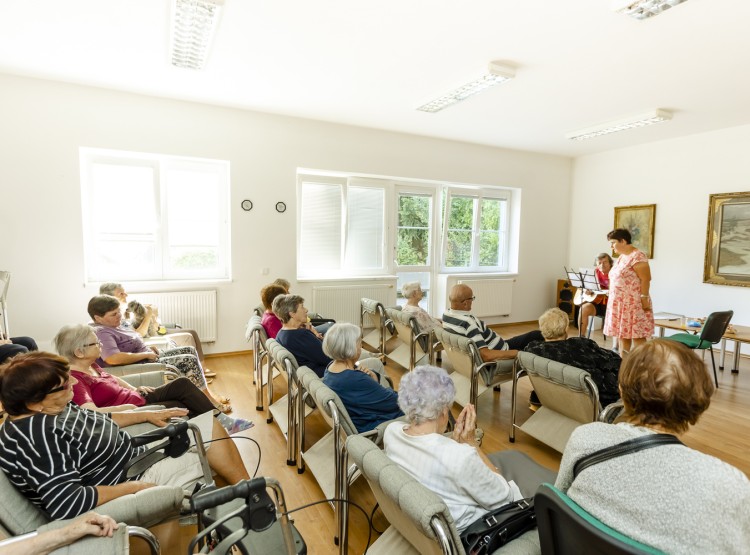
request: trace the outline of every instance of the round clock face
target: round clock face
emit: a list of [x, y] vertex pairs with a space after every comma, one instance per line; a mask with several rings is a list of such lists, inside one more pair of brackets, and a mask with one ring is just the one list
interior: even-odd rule
[[286, 211], [286, 204], [283, 202], [277, 202], [275, 207], [277, 212], [282, 213]]
[[244, 200], [241, 202], [241, 206], [243, 210], [248, 211], [252, 210], [253, 206], [253, 205], [252, 201], [248, 200]]

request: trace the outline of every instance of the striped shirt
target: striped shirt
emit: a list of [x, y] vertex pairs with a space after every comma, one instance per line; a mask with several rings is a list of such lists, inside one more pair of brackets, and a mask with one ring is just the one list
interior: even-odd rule
[[36, 414], [26, 418], [6, 421], [0, 429], [0, 467], [22, 494], [54, 519], [69, 519], [93, 509], [98, 503], [97, 485], [114, 485], [125, 481], [124, 465], [145, 448], [131, 448], [130, 436], [119, 428], [108, 415], [86, 410], [69, 403], [59, 415]]
[[486, 326], [484, 322], [477, 318], [467, 311], [448, 309], [443, 315], [443, 327], [450, 332], [468, 337], [475, 344], [478, 349], [487, 348], [494, 350], [507, 350], [508, 346], [504, 340], [491, 329]]

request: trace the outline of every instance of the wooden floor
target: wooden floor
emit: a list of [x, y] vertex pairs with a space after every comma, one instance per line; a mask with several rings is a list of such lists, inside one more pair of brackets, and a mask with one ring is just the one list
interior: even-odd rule
[[[252, 359], [250, 354], [209, 357], [206, 365], [219, 374], [211, 387], [217, 392], [231, 397], [235, 415], [254, 420], [255, 427], [238, 435], [253, 438], [260, 444], [262, 451], [259, 475], [276, 477], [283, 487], [289, 510], [324, 498], [310, 471], [298, 476], [296, 468], [286, 466], [286, 449], [283, 437], [276, 424], [266, 424], [265, 415], [255, 411], [255, 391], [252, 381]], [[719, 387], [709, 409], [698, 424], [683, 437], [685, 444], [722, 459], [750, 475], [750, 389], [750, 361], [742, 358], [739, 376], [727, 370], [719, 374]], [[488, 392], [480, 398], [478, 405], [478, 422], [485, 432], [483, 448], [488, 452], [511, 448], [525, 452], [541, 464], [555, 470], [559, 468], [560, 454], [521, 432], [516, 433], [516, 443], [510, 444], [508, 440], [512, 388], [507, 383], [500, 393]], [[294, 513], [295, 523], [308, 545], [308, 553], [317, 554], [338, 553], [333, 541], [335, 525], [332, 509], [325, 503]], [[355, 510], [351, 509], [349, 536], [349, 553], [363, 554], [367, 541], [368, 529], [365, 518]], [[363, 478], [352, 487], [351, 498], [369, 513], [376, 504]], [[306, 430], [308, 446], [328, 431], [327, 425], [316, 412], [308, 417]], [[249, 441], [238, 439], [236, 443], [251, 474], [258, 461], [258, 449]], [[502, 336], [511, 337], [535, 328], [531, 325], [514, 325], [497, 328]], [[397, 385], [405, 369], [388, 363], [387, 371]], [[374, 522], [376, 528], [383, 531], [388, 525], [381, 513], [376, 512]], [[528, 379], [522, 379], [520, 399], [528, 400], [529, 388]], [[531, 413], [523, 402], [520, 411], [520, 422]], [[281, 394], [283, 380], [279, 378], [277, 390]], [[601, 334], [595, 331], [597, 341], [603, 345]], [[705, 356], [709, 371], [711, 366], [710, 357]], [[372, 542], [378, 535], [374, 531]], [[578, 331], [571, 328], [571, 334]]]

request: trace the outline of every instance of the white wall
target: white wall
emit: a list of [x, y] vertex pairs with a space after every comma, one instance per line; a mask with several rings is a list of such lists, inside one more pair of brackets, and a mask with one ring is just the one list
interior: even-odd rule
[[733, 323], [750, 326], [750, 288], [704, 284], [703, 275], [709, 194], [750, 191], [750, 126], [742, 126], [578, 158], [574, 163], [570, 243], [570, 262], [573, 266], [590, 265], [596, 253], [609, 250], [606, 235], [613, 227], [615, 206], [656, 204], [654, 258], [650, 262], [653, 279], [651, 289], [655, 310], [699, 316], [718, 310], [735, 310]]
[[[224, 352], [247, 349], [243, 336], [245, 323], [263, 285], [277, 276], [295, 277], [295, 172], [298, 167], [346, 171], [369, 174], [521, 187], [523, 196], [519, 269], [511, 321], [533, 321], [554, 299], [554, 283], [567, 259], [571, 162], [568, 158], [515, 151], [149, 97], [52, 82], [0, 75], [0, 185], [2, 193], [0, 268], [13, 272], [9, 301], [12, 332], [35, 337], [44, 348], [62, 324], [88, 321], [84, 306], [98, 287], [84, 286], [78, 150], [82, 146], [225, 159], [231, 161], [231, 197], [233, 282], [219, 285], [219, 340], [207, 352]], [[256, 207], [250, 212], [242, 212], [239, 201], [249, 197]], [[285, 214], [275, 213], [274, 204], [283, 200], [289, 208]], [[300, 285], [295, 290], [309, 297], [309, 286]], [[271, 269], [268, 276], [260, 275], [263, 267]]]

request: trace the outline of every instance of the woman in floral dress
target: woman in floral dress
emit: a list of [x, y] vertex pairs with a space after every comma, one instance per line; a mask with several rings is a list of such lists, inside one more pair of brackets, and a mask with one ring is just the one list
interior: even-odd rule
[[647, 256], [632, 245], [630, 232], [625, 229], [614, 229], [607, 236], [613, 251], [620, 256], [609, 273], [610, 284], [606, 318], [603, 331], [604, 335], [619, 339], [619, 349], [622, 354], [644, 343], [654, 333], [654, 324], [652, 304], [649, 292], [651, 277]]

